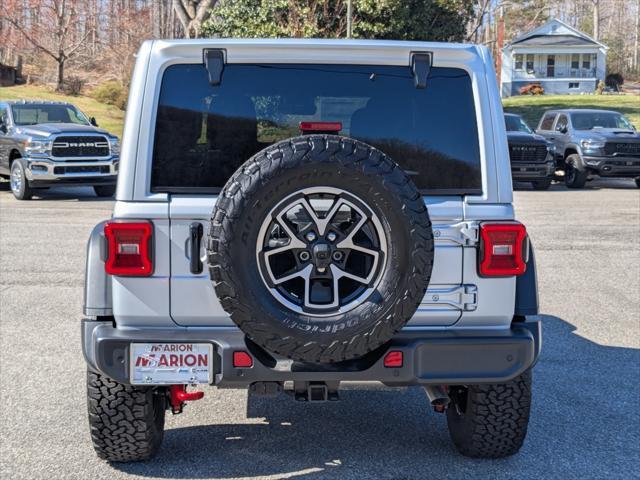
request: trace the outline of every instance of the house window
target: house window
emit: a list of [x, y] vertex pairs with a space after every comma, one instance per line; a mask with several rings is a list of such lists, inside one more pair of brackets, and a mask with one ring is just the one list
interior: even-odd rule
[[569, 82], [569, 89], [579, 89], [579, 82]]
[[523, 54], [515, 54], [515, 70], [522, 70], [523, 68]]
[[583, 54], [582, 59], [582, 68], [587, 70], [591, 68], [591, 54]]
[[527, 54], [526, 57], [526, 71], [529, 75], [534, 73], [534, 55], [532, 54]]
[[572, 70], [576, 70], [580, 68], [579, 66], [580, 64], [580, 54], [572, 54], [571, 57], [571, 68]]

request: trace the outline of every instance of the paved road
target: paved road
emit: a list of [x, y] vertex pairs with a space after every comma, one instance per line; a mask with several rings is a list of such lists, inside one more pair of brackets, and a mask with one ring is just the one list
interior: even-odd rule
[[568, 191], [557, 185], [547, 192], [521, 191], [515, 195], [518, 217], [525, 222], [536, 245], [544, 326], [543, 353], [536, 369], [532, 419], [526, 445], [518, 456], [499, 461], [475, 461], [458, 456], [449, 440], [444, 417], [430, 412], [420, 389], [347, 391], [336, 405], [303, 406], [289, 401], [248, 402], [245, 392], [208, 390], [205, 399], [188, 407], [184, 415], [168, 418], [164, 445], [156, 461], [143, 464], [110, 466], [94, 457], [88, 435], [84, 389], [84, 368], [79, 339], [85, 241], [94, 223], [110, 215], [111, 202], [95, 200], [88, 189], [64, 190], [30, 202], [15, 202], [8, 192], [0, 192], [0, 467], [3, 478], [256, 478], [361, 479], [492, 478], [561, 478], [566, 479], [639, 478], [640, 433], [640, 192], [629, 182], [592, 182], [585, 191]]

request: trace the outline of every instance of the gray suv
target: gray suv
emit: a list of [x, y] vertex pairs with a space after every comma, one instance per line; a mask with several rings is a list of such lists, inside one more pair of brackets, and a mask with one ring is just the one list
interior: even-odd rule
[[119, 163], [119, 142], [118, 138], [97, 127], [95, 119], [87, 117], [73, 105], [60, 102], [28, 101], [0, 101], [0, 176], [9, 178], [12, 192], [18, 200], [28, 200], [40, 189], [63, 185], [91, 185], [99, 197], [110, 197], [114, 195]]
[[113, 217], [97, 225], [88, 241], [82, 345], [88, 368], [87, 391], [91, 436], [98, 455], [110, 461], [136, 461], [152, 457], [162, 441], [166, 409], [175, 414], [204, 395], [203, 387], [248, 389], [250, 394], [313, 403], [338, 400], [342, 382], [376, 382], [392, 387], [422, 387], [432, 408], [445, 416], [453, 442], [463, 455], [492, 459], [517, 453], [524, 441], [530, 414], [532, 371], [541, 346], [534, 253], [524, 225], [515, 219], [505, 123], [489, 52], [480, 46], [414, 42], [373, 41], [200, 39], [187, 41], [155, 41], [142, 44], [132, 80]]
[[570, 188], [582, 188], [590, 176], [596, 175], [604, 177], [627, 178], [635, 178], [636, 185], [640, 188], [640, 135], [630, 121], [618, 112], [605, 110], [578, 109], [546, 111], [538, 124], [537, 133], [554, 143], [558, 168], [565, 171], [565, 183]]

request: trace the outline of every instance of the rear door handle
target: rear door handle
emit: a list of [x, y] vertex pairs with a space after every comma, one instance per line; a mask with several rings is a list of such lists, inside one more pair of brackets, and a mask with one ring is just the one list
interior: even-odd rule
[[190, 272], [193, 274], [200, 274], [203, 270], [203, 264], [200, 258], [201, 241], [203, 233], [203, 228], [202, 224], [198, 222], [195, 222], [190, 225]]

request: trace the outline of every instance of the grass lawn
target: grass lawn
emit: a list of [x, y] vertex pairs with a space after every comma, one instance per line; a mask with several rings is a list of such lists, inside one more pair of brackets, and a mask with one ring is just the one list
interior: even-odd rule
[[521, 114], [530, 126], [535, 129], [544, 111], [549, 109], [562, 108], [586, 108], [615, 110], [623, 114], [640, 130], [640, 96], [634, 95], [546, 95], [536, 96], [524, 95], [506, 98], [502, 101], [505, 112]]
[[31, 100], [47, 100], [68, 102], [73, 104], [89, 117], [95, 117], [97, 122], [100, 127], [117, 136], [122, 137], [123, 126], [124, 122], [124, 112], [114, 106], [103, 104], [90, 97], [84, 96], [69, 96], [56, 93], [46, 87], [30, 85], [21, 85], [23, 86], [4, 87], [0, 87], [0, 100], [18, 100], [22, 99]]

